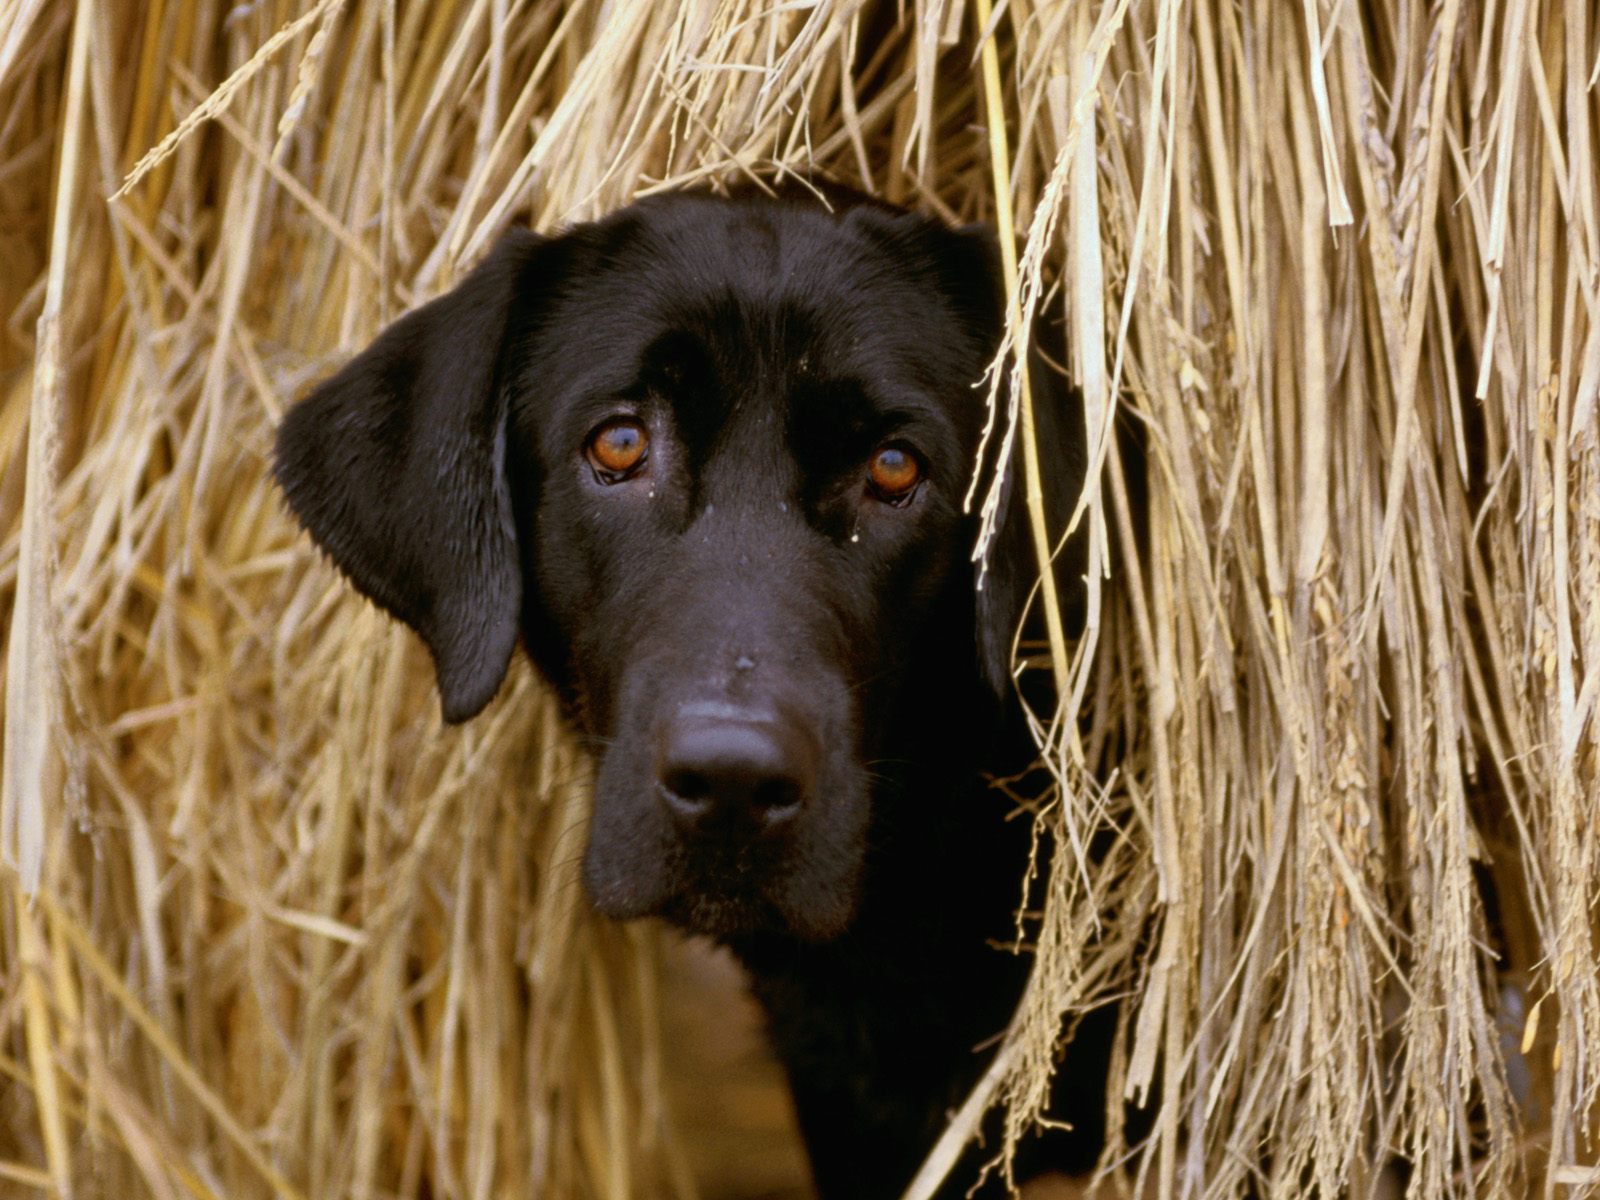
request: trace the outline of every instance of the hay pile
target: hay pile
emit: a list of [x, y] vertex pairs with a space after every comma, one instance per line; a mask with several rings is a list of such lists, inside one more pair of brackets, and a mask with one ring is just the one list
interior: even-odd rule
[[[585, 775], [526, 668], [479, 722], [441, 733], [424, 656], [409, 636], [355, 600], [292, 528], [264, 477], [271, 429], [287, 404], [389, 318], [447, 285], [513, 217], [545, 226], [602, 213], [644, 190], [815, 165], [894, 200], [1019, 230], [1014, 333], [1063, 318], [1097, 456], [1089, 635], [1032, 653], [1066, 702], [1036, 717], [1056, 787], [1035, 802], [1049, 901], [1019, 924], [1041, 961], [1013, 1034], [943, 1151], [994, 1101], [1019, 1137], [1035, 1117], [1059, 1019], [1107, 994], [1131, 995], [1116, 1088], [1165, 1098], [1153, 1134], [1127, 1161], [1164, 1195], [1364, 1195], [1385, 1156], [1403, 1155], [1413, 1196], [1595, 1195], [1600, 1072], [1600, 453], [1595, 406], [1600, 382], [1600, 25], [1588, 1], [1151, 0], [855, 3], [274, 0], [238, 5], [0, 0], [0, 589], [7, 666], [0, 932], [0, 1192], [197, 1198], [688, 1194], [659, 1098], [654, 933], [591, 920], [575, 883]], [[1121, 405], [1148, 445], [1147, 549], [1141, 554], [1112, 414]], [[1002, 409], [995, 437], [1027, 425]]]

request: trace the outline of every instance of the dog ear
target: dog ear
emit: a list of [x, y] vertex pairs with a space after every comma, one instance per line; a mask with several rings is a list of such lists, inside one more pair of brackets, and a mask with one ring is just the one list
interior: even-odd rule
[[[1005, 698], [1012, 684], [1012, 643], [1029, 612], [1029, 598], [1039, 580], [1038, 559], [1026, 497], [1021, 433], [1004, 470], [992, 541], [977, 566], [976, 631], [980, 671], [997, 696]], [[1057, 548], [1081, 489], [1086, 461], [1081, 401], [1048, 358], [1063, 359], [1060, 332], [1040, 316], [1032, 325], [1028, 373], [1047, 533], [1053, 550]], [[980, 336], [990, 360], [998, 350], [1005, 319], [1005, 295], [999, 243], [987, 226], [969, 226], [948, 232], [954, 240], [941, 256], [944, 287], [957, 299], [958, 310]], [[1084, 541], [1076, 535], [1053, 559], [1057, 597], [1068, 629], [1082, 624]], [[996, 450], [1001, 442], [1002, 412], [993, 439]], [[1043, 634], [1042, 617], [1034, 633]], [[999, 403], [1007, 401], [1003, 387]]]
[[505, 464], [507, 417], [505, 348], [531, 266], [545, 240], [525, 230], [509, 233], [452, 291], [397, 320], [358, 356], [289, 412], [277, 432], [275, 475], [298, 519], [358, 590], [416, 631], [432, 651], [444, 719], [456, 724], [478, 713], [499, 689], [515, 646], [521, 597], [519, 554]]
[[[1012, 685], [1012, 643], [1027, 618], [1025, 637], [1044, 635], [1044, 623], [1038, 605], [1028, 606], [1040, 575], [1031, 518], [1026, 499], [1021, 433], [1005, 470], [992, 539], [979, 565], [976, 610], [978, 650], [983, 675], [997, 695], [1004, 699]], [[1085, 450], [1080, 401], [1054, 368], [1037, 353], [1030, 356], [1029, 376], [1046, 530], [1054, 554], [1053, 574], [1064, 625], [1070, 633], [1082, 626], [1084, 539], [1080, 531], [1063, 547], [1059, 546], [1080, 491], [1085, 469]]]

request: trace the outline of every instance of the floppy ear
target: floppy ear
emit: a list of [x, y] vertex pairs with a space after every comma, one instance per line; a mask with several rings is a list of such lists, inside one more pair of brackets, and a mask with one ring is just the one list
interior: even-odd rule
[[432, 653], [445, 721], [462, 722], [482, 710], [501, 684], [516, 642], [521, 593], [518, 547], [505, 467], [507, 408], [502, 367], [510, 324], [537, 248], [545, 241], [526, 230], [510, 233], [454, 290], [394, 322], [373, 344], [289, 412], [277, 432], [275, 474], [295, 515], [358, 590], [418, 632]]
[[[1004, 698], [1012, 686], [1011, 643], [1029, 611], [1028, 599], [1039, 579], [1038, 560], [1026, 498], [1021, 432], [1005, 469], [993, 538], [977, 569], [976, 623], [977, 647], [982, 674], [997, 696]], [[1085, 471], [1086, 455], [1080, 398], [1039, 349], [1043, 348], [1059, 362], [1064, 358], [1059, 332], [1039, 313], [1032, 324], [1028, 372], [1047, 532], [1053, 549], [1060, 540], [1078, 497]], [[1004, 321], [1004, 288], [998, 243], [987, 227], [971, 226], [956, 232], [985, 250], [982, 260], [969, 251], [960, 278], [966, 278], [969, 294], [987, 297], [988, 310], [974, 303], [974, 318], [990, 331], [986, 350], [991, 359], [998, 348]], [[1057, 595], [1067, 628], [1082, 624], [1084, 538], [1077, 534], [1053, 560]], [[1038, 619], [1039, 628], [1028, 632], [1043, 636], [1043, 621]]]
[[[1020, 624], [1029, 616], [1028, 636], [1044, 636], [1038, 600], [1029, 611], [1028, 600], [1039, 579], [1038, 558], [1025, 494], [1024, 465], [1020, 440], [1006, 468], [994, 534], [984, 561], [980, 563], [976, 611], [978, 649], [983, 675], [998, 696], [1004, 698], [1012, 685], [1012, 642]], [[1046, 525], [1052, 550], [1058, 545], [1080, 492], [1085, 468], [1085, 450], [1081, 410], [1076, 394], [1047, 362], [1034, 353], [1029, 371]], [[1069, 633], [1082, 624], [1084, 539], [1080, 530], [1054, 557], [1056, 597]]]

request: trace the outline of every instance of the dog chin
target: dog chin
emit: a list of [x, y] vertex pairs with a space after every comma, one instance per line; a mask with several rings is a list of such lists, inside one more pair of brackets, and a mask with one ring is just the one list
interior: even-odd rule
[[763, 896], [745, 896], [715, 893], [704, 889], [693, 889], [676, 894], [656, 914], [684, 930], [725, 942], [757, 935], [786, 935], [803, 942], [820, 943], [835, 939], [847, 929], [854, 914], [854, 901], [841, 904], [833, 901], [792, 905]]
[[724, 941], [760, 932], [787, 932], [787, 924], [774, 905], [762, 898], [715, 894], [700, 890], [685, 890], [668, 899], [655, 914], [685, 931]]

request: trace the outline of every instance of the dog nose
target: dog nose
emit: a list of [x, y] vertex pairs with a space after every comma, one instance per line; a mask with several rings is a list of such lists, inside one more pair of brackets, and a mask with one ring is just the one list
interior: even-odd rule
[[758, 833], [783, 827], [797, 816], [814, 782], [818, 758], [815, 743], [798, 721], [742, 712], [704, 714], [691, 711], [677, 715], [663, 731], [657, 765], [657, 780], [662, 801], [677, 824], [686, 831]]

